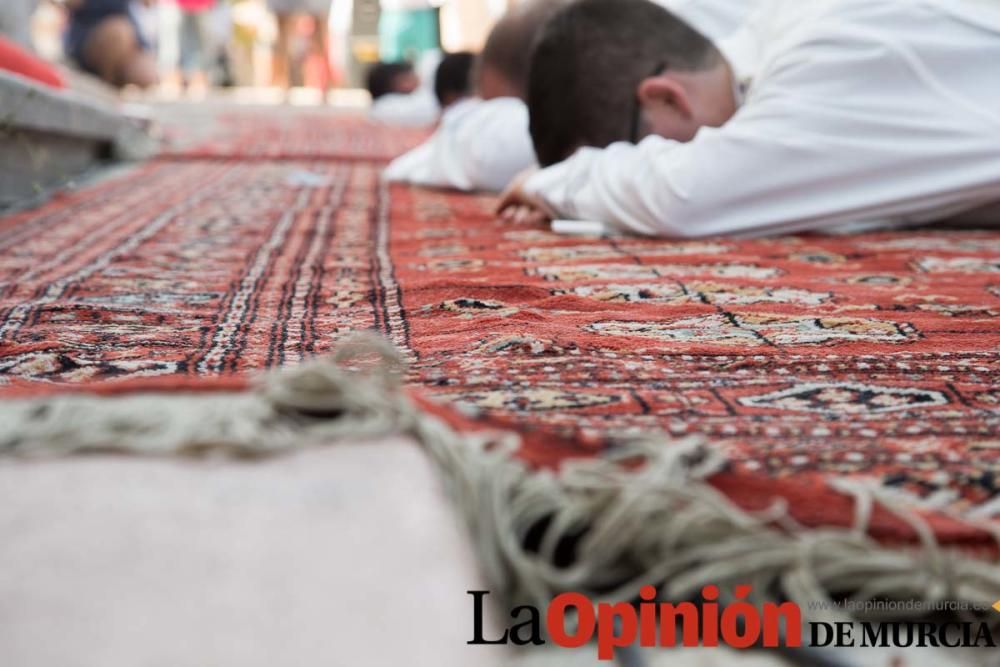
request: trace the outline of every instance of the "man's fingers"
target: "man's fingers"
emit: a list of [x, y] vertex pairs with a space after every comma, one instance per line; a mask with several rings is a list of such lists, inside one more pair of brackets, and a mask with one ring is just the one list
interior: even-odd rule
[[502, 220], [516, 224], [533, 225], [542, 224], [553, 217], [552, 212], [544, 201], [532, 197], [524, 193], [520, 184], [531, 174], [523, 174], [501, 195], [495, 211]]
[[508, 209], [522, 204], [523, 202], [519, 192], [514, 189], [509, 189], [502, 193], [499, 201], [497, 205], [497, 213], [502, 213]]
[[528, 224], [535, 226], [539, 226], [544, 225], [551, 220], [551, 216], [545, 212], [540, 210], [534, 210], [529, 219]]
[[533, 226], [542, 225], [552, 218], [547, 212], [530, 205], [514, 205], [506, 207], [500, 214], [500, 218], [507, 222], [520, 225]]
[[509, 207], [514, 206], [529, 205], [532, 203], [530, 199], [523, 191], [523, 186], [531, 176], [537, 171], [537, 167], [533, 167], [523, 171], [516, 176], [502, 193], [499, 200], [497, 208], [497, 213], [501, 213]]
[[550, 216], [543, 210], [535, 208], [531, 208], [526, 211], [524, 218], [522, 220], [522, 224], [530, 226], [541, 226], [548, 222]]
[[511, 218], [511, 221], [517, 224], [523, 224], [531, 211], [530, 207], [524, 205], [520, 205], [513, 208], [513, 214]]
[[502, 209], [499, 214], [502, 219], [509, 222], [513, 222], [516, 215], [521, 207], [516, 205], [509, 205]]

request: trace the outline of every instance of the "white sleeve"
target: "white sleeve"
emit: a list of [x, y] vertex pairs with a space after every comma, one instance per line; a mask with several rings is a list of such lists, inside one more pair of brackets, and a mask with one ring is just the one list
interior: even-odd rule
[[433, 92], [421, 89], [409, 94], [390, 93], [381, 97], [373, 103], [369, 113], [371, 119], [388, 124], [407, 127], [422, 127], [432, 125], [437, 121], [440, 114], [440, 108]]
[[[936, 63], [916, 60], [913, 51], [855, 25], [820, 31], [766, 64], [746, 106], [723, 128], [703, 128], [689, 144], [649, 136], [637, 146], [618, 143], [603, 150], [582, 149], [567, 161], [536, 173], [525, 185], [525, 190], [544, 199], [562, 217], [604, 221], [641, 234], [685, 238], [730, 234], [757, 234], [923, 222], [1000, 199], [1000, 127], [980, 110], [998, 102], [996, 92], [984, 84], [978, 98], [952, 95], [945, 83], [929, 74]], [[938, 21], [941, 31], [949, 27], [955, 48], [983, 49], [955, 25]], [[967, 68], [979, 67], [982, 83], [990, 79], [989, 60], [968, 54]], [[1000, 43], [992, 51], [1000, 59]], [[938, 40], [941, 32], [926, 31]]]
[[465, 191], [481, 190], [502, 191], [516, 175], [536, 162], [528, 128], [528, 114], [524, 103], [514, 98], [501, 98], [492, 100], [468, 100], [460, 103], [446, 112], [438, 129], [427, 142], [392, 162], [383, 175], [389, 180], [407, 182], [419, 185], [454, 188]]
[[437, 138], [437, 133], [422, 144], [393, 160], [383, 172], [382, 177], [389, 182], [401, 182], [431, 186], [447, 186], [443, 181], [443, 176], [436, 174], [434, 168], [435, 162], [435, 142]]
[[653, 0], [675, 14], [713, 41], [717, 41], [731, 35], [746, 20], [763, 0]]

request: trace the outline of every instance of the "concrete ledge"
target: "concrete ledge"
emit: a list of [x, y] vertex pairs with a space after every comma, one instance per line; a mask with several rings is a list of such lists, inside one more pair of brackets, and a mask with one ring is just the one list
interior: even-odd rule
[[107, 141], [112, 140], [126, 121], [114, 108], [83, 97], [71, 90], [60, 91], [36, 84], [22, 77], [0, 72], [0, 130], [33, 130]]
[[36, 199], [45, 192], [64, 185], [75, 177], [99, 163], [102, 157], [110, 155], [112, 146], [130, 136], [138, 133], [138, 129], [112, 106], [97, 99], [91, 99], [71, 90], [58, 91], [34, 83], [22, 77], [0, 72], [0, 208], [16, 206], [21, 202]]

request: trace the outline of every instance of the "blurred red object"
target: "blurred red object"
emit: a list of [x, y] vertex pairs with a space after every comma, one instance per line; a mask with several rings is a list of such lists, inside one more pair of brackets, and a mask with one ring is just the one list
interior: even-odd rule
[[57, 68], [11, 41], [0, 36], [0, 70], [8, 71], [33, 80], [54, 88], [61, 89], [66, 88], [66, 83]]
[[216, 0], [176, 0], [176, 2], [181, 9], [187, 12], [198, 12], [210, 9], [215, 5]]

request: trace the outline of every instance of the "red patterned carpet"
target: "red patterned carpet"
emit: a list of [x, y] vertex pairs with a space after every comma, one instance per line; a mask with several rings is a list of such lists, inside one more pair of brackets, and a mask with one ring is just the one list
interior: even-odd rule
[[232, 109], [219, 113], [204, 113], [193, 128], [187, 113], [181, 113], [179, 118], [163, 117], [165, 144], [160, 157], [167, 159], [222, 159], [229, 158], [274, 160], [317, 159], [388, 161], [421, 143], [429, 134], [429, 130], [387, 126], [357, 115], [286, 107], [279, 114], [269, 109]]
[[[655, 430], [706, 434], [729, 453], [732, 465], [712, 482], [744, 507], [761, 507], [777, 495], [791, 500], [794, 517], [809, 525], [849, 525], [853, 502], [827, 484], [848, 477], [921, 498], [940, 540], [985, 548], [992, 538], [954, 517], [994, 522], [1000, 512], [1000, 231], [914, 231], [835, 238], [800, 236], [754, 241], [669, 242], [623, 238], [608, 241], [559, 237], [544, 229], [503, 223], [491, 215], [495, 199], [380, 185], [377, 162], [193, 160], [154, 162], [123, 178], [59, 198], [35, 210], [0, 219], [0, 397], [154, 379], [158, 387], [191, 387], [208, 378], [233, 377], [325, 353], [353, 329], [374, 328], [391, 338], [412, 358], [412, 385], [447, 400], [471, 403], [524, 428], [554, 427], [574, 440], [534, 437], [521, 455], [542, 466], [607, 447], [616, 437]], [[908, 525], [882, 512], [872, 528], [882, 540], [913, 539]]]

